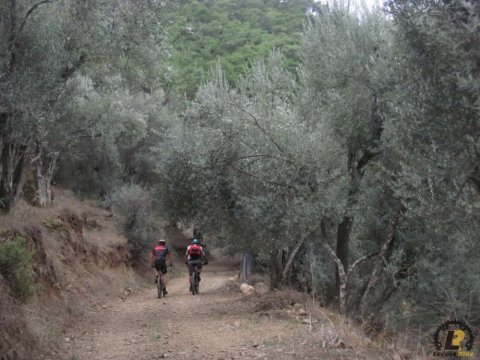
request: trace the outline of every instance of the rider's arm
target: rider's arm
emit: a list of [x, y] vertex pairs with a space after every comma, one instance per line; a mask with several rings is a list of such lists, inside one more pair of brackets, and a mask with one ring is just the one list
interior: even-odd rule
[[169, 264], [172, 268], [173, 266], [173, 260], [172, 253], [169, 249], [167, 256], [168, 256]]
[[202, 247], [202, 257], [204, 262], [207, 263], [208, 263], [208, 261], [206, 253], [203, 249]]
[[154, 264], [154, 250], [152, 250], [152, 252], [150, 254], [150, 264], [153, 268]]

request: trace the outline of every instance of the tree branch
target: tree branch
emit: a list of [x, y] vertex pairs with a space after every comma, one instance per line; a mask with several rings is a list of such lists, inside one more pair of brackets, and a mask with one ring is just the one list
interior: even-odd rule
[[233, 104], [235, 106], [243, 112], [245, 113], [253, 119], [255, 125], [275, 146], [281, 153], [285, 153], [285, 152], [280, 146], [260, 124], [257, 118], [251, 113], [245, 109], [237, 105]]
[[323, 221], [322, 219], [321, 226], [321, 231], [323, 239], [322, 243], [321, 241], [323, 247], [325, 248], [336, 264], [338, 269], [341, 276], [346, 276], [346, 274], [344, 266], [342, 262], [333, 249], [329, 243], [329, 238]]
[[361, 257], [355, 261], [354, 262], [349, 268], [348, 270], [348, 274], [349, 274], [361, 263], [379, 254], [380, 252], [381, 251], [377, 251], [375, 252]]
[[279, 157], [273, 155], [265, 154], [259, 154], [257, 155], [253, 155], [243, 156], [236, 159], [237, 160], [241, 160], [255, 158], [270, 158], [280, 160], [287, 162], [289, 162], [289, 160]]
[[284, 187], [288, 187], [288, 185], [265, 179], [262, 178], [256, 175], [245, 171], [238, 168], [233, 165], [229, 164], [228, 166], [232, 168], [234, 170], [240, 173], [254, 178], [263, 182], [269, 183], [270, 184]]
[[33, 5], [27, 12], [19, 27], [17, 35], [21, 33], [28, 19], [33, 12], [40, 6], [44, 4], [51, 3], [55, 0], [43, 0]]
[[366, 288], [361, 298], [360, 304], [361, 314], [363, 318], [366, 314], [367, 306], [367, 300], [369, 297], [370, 293], [374, 286], [377, 282], [379, 280], [386, 254], [392, 245], [395, 238], [395, 233], [400, 219], [407, 209], [402, 203], [399, 207], [391, 217], [388, 225], [387, 230], [386, 238], [381, 247], [376, 260], [374, 264], [374, 268], [371, 275]]
[[301, 237], [300, 239], [297, 243], [295, 247], [290, 255], [288, 260], [282, 272], [282, 280], [285, 280], [292, 265], [295, 258], [295, 257], [304, 243], [307, 237], [308, 236], [304, 233]]

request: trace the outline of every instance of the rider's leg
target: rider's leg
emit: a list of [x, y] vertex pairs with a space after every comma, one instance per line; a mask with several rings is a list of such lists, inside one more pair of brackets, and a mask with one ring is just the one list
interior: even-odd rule
[[168, 282], [167, 273], [167, 269], [166, 265], [167, 264], [161, 266], [160, 270], [162, 274], [164, 288], [166, 288]]
[[188, 261], [187, 266], [188, 266], [189, 276], [189, 284], [191, 288], [192, 285], [192, 275], [194, 270], [194, 266], [191, 261]]
[[190, 291], [192, 291], [192, 283], [193, 273], [195, 269], [195, 265], [192, 260], [189, 260], [187, 264], [188, 268], [188, 283], [190, 286]]
[[202, 271], [202, 260], [198, 260], [196, 264], [197, 274], [198, 272], [198, 277], [199, 281], [201, 280], [200, 275], [200, 274]]

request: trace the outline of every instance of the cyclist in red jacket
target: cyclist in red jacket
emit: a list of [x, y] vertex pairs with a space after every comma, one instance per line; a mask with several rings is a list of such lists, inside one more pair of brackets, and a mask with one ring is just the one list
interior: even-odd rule
[[165, 285], [164, 290], [164, 296], [168, 293], [166, 289], [167, 283], [167, 268], [166, 261], [168, 257], [170, 267], [173, 267], [172, 254], [166, 245], [165, 239], [158, 240], [158, 245], [154, 247], [152, 251], [150, 256], [150, 260], [151, 266], [155, 268], [156, 274], [155, 284], [161, 271], [162, 275], [163, 273], [164, 285]]
[[[189, 277], [190, 291], [192, 291], [192, 276], [196, 266], [198, 273], [201, 273], [202, 268], [203, 264], [208, 264], [207, 256], [199, 240], [193, 239], [191, 243], [187, 248], [185, 255], [185, 263], [187, 264], [189, 272]], [[200, 277], [199, 275], [199, 280], [201, 280]]]

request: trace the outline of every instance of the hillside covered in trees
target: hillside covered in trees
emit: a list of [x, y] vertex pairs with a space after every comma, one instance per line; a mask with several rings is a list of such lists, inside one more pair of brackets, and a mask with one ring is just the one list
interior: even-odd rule
[[[269, 271], [272, 289], [286, 285], [301, 291], [356, 322], [369, 325], [376, 331], [396, 331], [408, 328], [432, 331], [445, 319], [459, 318], [480, 327], [480, 242], [480, 96], [480, 3], [468, 0], [388, 0], [382, 9], [360, 10], [342, 2], [325, 4], [304, 0], [83, 1], [11, 0], [0, 5], [0, 208], [6, 217], [24, 200], [41, 209], [55, 202], [52, 185], [68, 189], [122, 216], [133, 265], [139, 265], [143, 253], [157, 235], [156, 220], [195, 225], [213, 245], [230, 254], [252, 253], [259, 271]], [[0, 281], [11, 276], [1, 252], [15, 244], [10, 229], [0, 229]]]
[[295, 73], [299, 63], [299, 50], [303, 26], [308, 16], [315, 8], [314, 2], [309, 0], [280, 1], [246, 0], [244, 1], [184, 1], [172, 12], [168, 40], [171, 45], [171, 56], [168, 62], [171, 67], [171, 86], [175, 94], [184, 96], [188, 99], [193, 99], [201, 82], [208, 80], [210, 69], [220, 63], [225, 72], [225, 76], [230, 83], [236, 84], [240, 78], [255, 61], [266, 59], [273, 48], [281, 51], [285, 57], [285, 66]]

